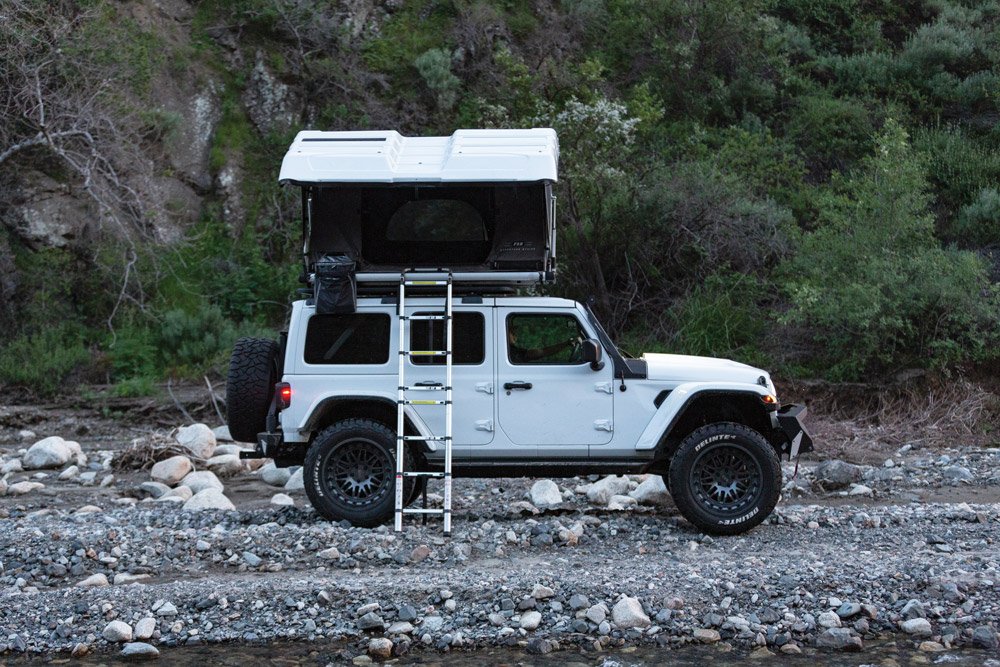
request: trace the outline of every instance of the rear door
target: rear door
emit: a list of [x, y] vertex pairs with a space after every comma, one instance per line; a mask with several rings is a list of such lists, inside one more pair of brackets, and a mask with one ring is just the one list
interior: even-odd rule
[[596, 371], [586, 362], [580, 361], [579, 341], [597, 337], [575, 312], [557, 309], [498, 307], [497, 312], [497, 381], [499, 424], [504, 434], [514, 445], [533, 445], [537, 447], [537, 456], [545, 458], [574, 458], [587, 456], [591, 445], [602, 445], [611, 441], [613, 434], [613, 375], [611, 363]]
[[[488, 339], [493, 333], [493, 308], [462, 308], [456, 304], [454, 308], [453, 335], [453, 427], [454, 447], [453, 454], [456, 459], [469, 458], [471, 447], [488, 445], [494, 438], [494, 359]], [[410, 320], [407, 327], [408, 350], [440, 351], [445, 349], [445, 322], [440, 320]], [[412, 356], [405, 362], [406, 385], [437, 384], [444, 386], [446, 378], [444, 358], [431, 356]], [[436, 405], [418, 406], [413, 408], [435, 435], [445, 435], [445, 407]], [[432, 306], [410, 305], [408, 300], [407, 314], [438, 314], [441, 309], [439, 300]], [[444, 391], [409, 392], [408, 398], [444, 399]]]

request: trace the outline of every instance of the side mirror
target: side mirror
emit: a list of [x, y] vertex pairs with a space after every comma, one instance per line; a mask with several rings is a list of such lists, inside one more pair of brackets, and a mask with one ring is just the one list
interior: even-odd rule
[[604, 369], [604, 363], [602, 360], [603, 351], [597, 340], [591, 339], [587, 339], [581, 343], [581, 357], [584, 362], [589, 362], [592, 370], [597, 371]]

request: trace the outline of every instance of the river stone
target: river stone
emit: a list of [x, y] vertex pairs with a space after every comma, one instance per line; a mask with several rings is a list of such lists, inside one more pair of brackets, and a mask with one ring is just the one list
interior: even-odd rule
[[224, 485], [212, 471], [196, 471], [188, 474], [182, 480], [182, 485], [187, 486], [196, 495], [200, 492], [207, 489], [215, 489], [221, 492], [224, 490]]
[[102, 633], [105, 640], [112, 643], [129, 642], [132, 638], [132, 628], [126, 623], [119, 620], [113, 620], [106, 625]]
[[245, 470], [244, 464], [238, 455], [230, 454], [215, 455], [206, 462], [206, 467], [218, 476], [223, 477], [235, 476], [241, 473]]
[[821, 462], [814, 471], [815, 478], [824, 488], [829, 490], [845, 488], [852, 483], [859, 482], [862, 478], [862, 470], [859, 466], [835, 459]]
[[150, 475], [152, 480], [170, 486], [174, 486], [187, 476], [193, 470], [193, 466], [189, 458], [181, 455], [177, 455], [156, 463], [151, 468]]
[[170, 487], [164, 483], [152, 481], [143, 482], [138, 488], [140, 492], [148, 497], [156, 499], [161, 497], [171, 491]]
[[645, 505], [660, 505], [669, 502], [670, 497], [663, 480], [660, 475], [650, 474], [639, 485], [636, 489], [632, 490], [628, 495], [634, 499], [640, 504]]
[[216, 446], [213, 456], [228, 455], [234, 455], [239, 456], [241, 452], [250, 451], [236, 444], [222, 444]]
[[64, 439], [58, 436], [52, 436], [43, 439], [33, 444], [21, 459], [22, 465], [25, 470], [60, 468], [66, 464], [72, 459], [74, 454], [72, 449]]
[[39, 482], [25, 481], [12, 484], [8, 487], [7, 492], [12, 495], [23, 495], [39, 489], [43, 489], [45, 485]]
[[613, 496], [626, 494], [629, 490], [629, 481], [627, 477], [610, 475], [588, 486], [586, 492], [588, 500], [592, 503], [603, 506], [607, 505]]
[[694, 632], [694, 638], [701, 643], [716, 643], [721, 640], [721, 636], [719, 632], [713, 629], [697, 628]]
[[143, 640], [152, 638], [153, 635], [156, 629], [156, 619], [152, 617], [144, 617], [136, 623], [133, 634], [133, 639]]
[[77, 583], [76, 587], [101, 587], [110, 585], [107, 576], [102, 573], [96, 573]]
[[624, 495], [615, 495], [610, 498], [607, 506], [608, 510], [619, 511], [625, 510], [629, 508], [638, 506], [638, 501], [630, 496]]
[[372, 611], [361, 616], [356, 622], [359, 629], [365, 631], [383, 630], [385, 626], [383, 619], [376, 612]]
[[383, 659], [391, 657], [392, 653], [393, 643], [391, 640], [384, 638], [374, 638], [370, 640], [368, 648], [368, 653], [375, 658]]
[[996, 650], [1000, 645], [997, 632], [992, 628], [988, 626], [979, 626], [974, 629], [972, 637], [972, 643], [974, 647], [990, 650]]
[[915, 599], [910, 599], [903, 607], [900, 613], [904, 620], [923, 618], [926, 613], [924, 607], [921, 602]]
[[390, 625], [387, 631], [390, 634], [410, 634], [413, 630], [413, 624], [407, 621], [397, 621]]
[[817, 620], [817, 624], [821, 627], [826, 628], [836, 628], [841, 627], [841, 621], [840, 616], [836, 613], [831, 611], [827, 611], [820, 614]]
[[183, 504], [183, 510], [236, 510], [233, 504], [219, 489], [211, 488], [206, 488], [195, 494]]
[[177, 501], [184, 502], [190, 499], [194, 495], [191, 489], [185, 485], [179, 485], [156, 499], [159, 501]]
[[599, 624], [605, 620], [607, 615], [607, 609], [603, 602], [590, 607], [587, 611], [585, 615], [588, 620], [595, 624]]
[[970, 481], [974, 478], [972, 472], [966, 467], [956, 465], [945, 468], [942, 472], [943, 476], [948, 480], [956, 482]]
[[555, 592], [550, 588], [541, 584], [535, 584], [530, 596], [536, 600], [542, 600], [550, 598], [554, 596]]
[[294, 499], [289, 495], [282, 493], [277, 493], [272, 496], [270, 503], [273, 505], [285, 507], [294, 507], [295, 503]]
[[120, 654], [123, 657], [135, 659], [139, 659], [154, 658], [159, 656], [159, 650], [150, 644], [143, 642], [131, 642], [125, 644]]
[[303, 469], [300, 467], [292, 473], [284, 487], [286, 491], [304, 490]]
[[843, 602], [836, 611], [836, 614], [842, 619], [849, 618], [861, 613], [862, 609], [861, 605], [857, 603]]
[[520, 628], [530, 631], [539, 627], [542, 617], [540, 613], [536, 611], [529, 611], [522, 614], [520, 618]]
[[58, 480], [64, 481], [72, 479], [79, 474], [79, 467], [76, 465], [71, 465], [61, 472], [58, 476]]
[[547, 479], [536, 481], [532, 486], [529, 494], [531, 503], [537, 507], [541, 507], [555, 505], [562, 503], [562, 497], [558, 485], [554, 482]]
[[271, 486], [284, 487], [291, 475], [291, 470], [288, 468], [278, 468], [273, 462], [269, 462], [261, 467], [260, 472], [262, 481]]
[[637, 598], [625, 596], [612, 608], [612, 619], [616, 626], [621, 629], [636, 628], [645, 628], [651, 626], [651, 621], [645, 613], [640, 602]]
[[178, 428], [174, 438], [197, 458], [206, 460], [212, 457], [217, 443], [215, 435], [210, 427], [202, 423], [198, 423]]
[[913, 619], [905, 620], [900, 625], [901, 628], [905, 633], [917, 636], [930, 636], [932, 633], [932, 628], [930, 622], [924, 618], [915, 618]]
[[219, 442], [232, 443], [234, 440], [231, 435], [228, 425], [222, 425], [211, 429], [218, 443]]
[[861, 638], [852, 635], [850, 629], [846, 628], [829, 628], [819, 635], [816, 642], [818, 647], [850, 652], [854, 652], [862, 650], [863, 646]]
[[578, 593], [571, 596], [569, 600], [569, 606], [573, 611], [583, 609], [589, 606], [589, 599], [584, 595]]

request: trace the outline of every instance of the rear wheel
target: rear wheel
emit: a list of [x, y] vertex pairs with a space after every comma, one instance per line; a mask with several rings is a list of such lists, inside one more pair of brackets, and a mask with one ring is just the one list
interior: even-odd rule
[[231, 358], [227, 380], [226, 395], [227, 421], [232, 439], [241, 442], [256, 442], [258, 433], [266, 431], [266, 421], [279, 375], [278, 360], [280, 351], [277, 342], [269, 339], [241, 338], [235, 344]]
[[[395, 433], [380, 422], [366, 419], [349, 419], [334, 424], [317, 435], [306, 456], [303, 472], [305, 489], [312, 504], [321, 515], [332, 520], [348, 520], [352, 525], [364, 527], [378, 526], [392, 518], [395, 504]], [[410, 500], [414, 485], [409, 478], [404, 484], [404, 499]], [[410, 458], [407, 453], [406, 469], [412, 469]]]
[[778, 456], [769, 443], [756, 431], [740, 424], [724, 422], [699, 428], [684, 439], [671, 461], [668, 487], [681, 514], [699, 528], [713, 534], [736, 534], [744, 532], [759, 524], [773, 511], [780, 493], [782, 475]]

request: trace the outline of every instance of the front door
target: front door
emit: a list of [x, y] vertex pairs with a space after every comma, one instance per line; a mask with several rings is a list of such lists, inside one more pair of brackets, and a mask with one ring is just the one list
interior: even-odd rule
[[497, 360], [499, 419], [500, 427], [509, 440], [516, 445], [535, 445], [538, 457], [586, 457], [591, 445], [607, 444], [613, 437], [613, 371], [610, 363], [595, 371], [589, 363], [581, 361], [580, 342], [597, 336], [573, 313], [540, 308], [497, 308]]

